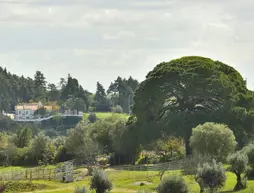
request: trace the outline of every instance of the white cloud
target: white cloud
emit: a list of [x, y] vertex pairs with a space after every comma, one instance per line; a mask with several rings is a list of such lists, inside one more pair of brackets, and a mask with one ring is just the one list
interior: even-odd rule
[[69, 73], [78, 78], [85, 88], [94, 90], [97, 79], [106, 85], [119, 75], [124, 76], [132, 75], [140, 80], [157, 64], [162, 61], [166, 61], [185, 55], [203, 55], [226, 62], [235, 67], [248, 78], [249, 85], [254, 89], [254, 79], [251, 74], [252, 64], [254, 60], [254, 11], [254, 2], [250, 0], [245, 0], [244, 3], [237, 0], [226, 1], [212, 0], [193, 0], [189, 1], [181, 0], [131, 0], [125, 1], [111, 0], [0, 0], [0, 63], [16, 73], [32, 76], [36, 69], [42, 70], [50, 81], [57, 82], [60, 77], [65, 77]]

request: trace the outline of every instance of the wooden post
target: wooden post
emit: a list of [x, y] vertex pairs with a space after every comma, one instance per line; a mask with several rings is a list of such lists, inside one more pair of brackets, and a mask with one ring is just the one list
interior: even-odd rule
[[32, 181], [32, 168], [30, 171], [30, 184]]
[[26, 168], [25, 173], [25, 178], [27, 181], [28, 177], [28, 172]]

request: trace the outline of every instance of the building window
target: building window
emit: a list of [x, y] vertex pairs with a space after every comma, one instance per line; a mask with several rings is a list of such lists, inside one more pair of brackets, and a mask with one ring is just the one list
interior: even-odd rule
[[21, 114], [21, 111], [19, 111], [19, 114]]
[[28, 111], [26, 111], [26, 114], [28, 114]]

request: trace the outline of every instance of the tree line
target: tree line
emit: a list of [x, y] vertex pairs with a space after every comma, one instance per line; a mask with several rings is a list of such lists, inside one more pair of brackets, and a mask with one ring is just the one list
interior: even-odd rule
[[114, 81], [106, 91], [101, 83], [97, 82], [97, 89], [95, 95], [82, 87], [77, 79], [73, 77], [69, 74], [67, 78], [61, 78], [58, 84], [48, 83], [44, 75], [41, 71], [36, 71], [36, 72], [33, 78], [15, 75], [0, 67], [0, 91], [1, 89], [0, 98], [0, 110], [8, 112], [10, 111], [14, 111], [14, 107], [19, 103], [36, 102], [41, 101], [44, 103], [55, 102], [63, 108], [67, 107], [74, 110], [83, 111], [100, 111], [105, 112], [110, 111], [114, 107], [121, 108], [123, 112], [128, 113], [130, 112], [130, 106], [133, 105], [133, 95], [139, 84], [138, 81], [130, 77], [127, 79], [119, 77]]
[[[164, 62], [158, 65], [147, 75], [145, 80], [140, 84], [135, 80], [131, 78], [125, 79], [118, 77], [109, 87], [107, 92], [100, 83], [97, 83], [97, 91], [94, 95], [83, 89], [75, 78], [68, 76], [67, 80], [61, 79], [60, 87], [55, 90], [61, 92], [57, 96], [62, 100], [64, 105], [76, 105], [76, 108], [81, 108], [81, 101], [86, 104], [86, 109], [102, 111], [107, 111], [112, 107], [120, 106], [124, 112], [132, 111], [132, 115], [126, 122], [122, 123], [108, 119], [106, 121], [98, 120], [91, 115], [89, 124], [81, 122], [78, 126], [68, 132], [67, 138], [76, 136], [78, 139], [66, 140], [66, 148], [74, 147], [71, 153], [78, 151], [78, 153], [70, 155], [73, 159], [77, 155], [83, 155], [79, 151], [89, 148], [89, 141], [98, 143], [94, 147], [99, 146], [105, 154], [114, 154], [115, 157], [121, 157], [121, 160], [132, 163], [142, 158], [141, 150], [156, 150], [164, 160], [168, 160], [175, 156], [180, 158], [185, 150], [187, 155], [191, 155], [190, 140], [192, 129], [198, 125], [208, 122], [213, 122], [227, 125], [233, 132], [239, 148], [243, 147], [253, 140], [254, 104], [253, 92], [247, 88], [246, 82], [239, 73], [233, 68], [221, 62], [201, 57], [185, 57], [168, 62]], [[40, 86], [45, 89], [45, 80], [44, 76], [37, 72], [36, 78], [37, 90]], [[186, 144], [184, 150], [182, 150], [182, 144]], [[67, 146], [71, 143], [78, 143], [75, 145]], [[89, 140], [96, 136], [96, 140]]]

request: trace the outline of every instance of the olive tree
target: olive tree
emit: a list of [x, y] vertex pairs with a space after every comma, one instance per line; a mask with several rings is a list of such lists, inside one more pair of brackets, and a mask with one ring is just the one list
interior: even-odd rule
[[234, 151], [237, 144], [235, 137], [233, 133], [229, 128], [229, 127], [223, 124], [218, 124], [210, 122], [209, 122], [202, 125], [198, 125], [197, 127], [193, 129], [191, 138], [190, 139], [190, 145], [193, 151], [198, 154], [211, 156], [211, 157], [221, 161], [226, 160], [227, 156]]
[[235, 174], [237, 178], [237, 183], [234, 188], [235, 191], [242, 190], [240, 189], [245, 189], [246, 187], [247, 178], [246, 175], [244, 176], [246, 177], [242, 178], [242, 174], [247, 174], [246, 173], [248, 168], [248, 158], [246, 154], [241, 152], [236, 152], [228, 157], [228, 164], [230, 164], [229, 170]]
[[252, 143], [248, 145], [242, 149], [242, 152], [246, 154], [248, 158], [249, 164], [253, 172], [254, 168], [254, 144]]
[[159, 185], [157, 189], [158, 191], [158, 193], [187, 193], [189, 192], [188, 189], [187, 185], [184, 180], [181, 176], [169, 176], [162, 180], [162, 181]]
[[218, 189], [222, 188], [224, 185], [226, 181], [226, 171], [223, 167], [222, 163], [218, 163], [214, 160], [213, 159], [212, 163], [208, 163], [208, 162], [199, 167], [196, 174], [195, 179], [199, 185], [200, 187], [200, 192], [204, 192], [206, 190], [213, 193], [218, 191]]
[[105, 193], [106, 191], [110, 191], [112, 188], [112, 184], [105, 172], [102, 170], [98, 169], [96, 170], [95, 170], [91, 179], [91, 183], [90, 188], [95, 190], [96, 192], [97, 193]]

